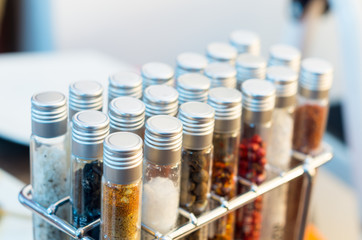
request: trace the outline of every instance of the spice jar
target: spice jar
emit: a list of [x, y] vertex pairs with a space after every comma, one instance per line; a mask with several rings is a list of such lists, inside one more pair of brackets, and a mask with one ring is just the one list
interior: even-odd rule
[[176, 88], [179, 94], [179, 103], [180, 105], [184, 103], [192, 101], [197, 102], [207, 102], [208, 94], [210, 86], [210, 80], [206, 77], [205, 76], [198, 73], [188, 73], [183, 75], [178, 78], [176, 84]]
[[149, 62], [151, 63], [144, 64], [141, 69], [141, 73], [143, 81], [143, 92], [149, 86], [154, 85], [165, 84], [169, 86], [173, 86], [174, 84], [174, 71], [172, 67], [167, 64], [162, 63], [158, 62]]
[[[254, 79], [246, 80], [242, 85], [242, 89], [243, 99], [242, 103], [243, 109], [243, 123], [240, 146], [239, 153], [239, 165], [238, 174], [241, 178], [245, 179], [253, 184], [259, 185], [266, 179], [266, 171], [265, 166], [267, 162], [266, 156], [267, 144], [269, 141], [272, 118], [272, 114], [275, 103], [275, 88], [272, 83], [264, 80]], [[262, 214], [262, 196], [258, 196], [253, 202], [249, 203], [236, 211], [236, 224], [235, 239], [259, 239], [261, 226]], [[250, 186], [245, 186], [239, 183], [238, 191], [239, 195], [250, 190]]]
[[93, 110], [102, 111], [103, 103], [103, 88], [101, 84], [95, 81], [78, 81], [73, 83], [69, 87], [69, 120], [72, 121], [72, 117], [78, 112], [84, 110]]
[[210, 79], [211, 87], [209, 88], [224, 87], [235, 88], [236, 86], [236, 71], [234, 67], [227, 63], [213, 62], [215, 63], [210, 63], [205, 69], [204, 71], [204, 75]]
[[126, 132], [132, 132], [140, 136], [143, 140], [144, 132], [145, 110], [145, 104], [140, 100], [133, 97], [129, 97], [123, 96], [124, 97], [119, 97], [112, 100], [109, 107], [110, 129], [111, 133], [119, 131]]
[[102, 182], [101, 232], [101, 239], [114, 240], [136, 240], [141, 238], [141, 213], [142, 191], [142, 162], [143, 158], [142, 149], [142, 140], [137, 134], [126, 132], [119, 132], [108, 135], [104, 142], [104, 164]]
[[202, 55], [197, 53], [191, 52], [184, 52], [186, 53], [179, 54], [176, 59], [176, 71], [175, 69], [176, 80], [182, 75], [188, 73], [198, 73], [202, 74], [208, 62], [206, 58]]
[[236, 60], [237, 80], [237, 89], [241, 89], [241, 86], [243, 82], [249, 79], [265, 79], [266, 69], [266, 65], [267, 65], [266, 61], [263, 57], [259, 56], [257, 56], [247, 53], [243, 53], [245, 54], [240, 54]]
[[[212, 170], [211, 191], [212, 191], [219, 196], [229, 200], [236, 196], [237, 176], [238, 153], [240, 137], [241, 113], [241, 93], [236, 89], [220, 87], [221, 88], [215, 88], [210, 90], [209, 95], [208, 104], [215, 109], [215, 124], [213, 137], [214, 153], [213, 166]], [[209, 239], [221, 239], [232, 240], [234, 236], [235, 213], [233, 212], [223, 217], [209, 225]], [[210, 207], [213, 208], [219, 206], [219, 204], [211, 200]]]
[[165, 85], [154, 85], [146, 88], [144, 92], [143, 101], [146, 108], [145, 112], [146, 120], [151, 117], [155, 115], [163, 115], [176, 116], [178, 109], [178, 99], [179, 95], [177, 91], [173, 87]]
[[[32, 96], [31, 105], [32, 133], [30, 141], [31, 174], [32, 194], [32, 199], [42, 206], [47, 208], [52, 204], [69, 195], [69, 153], [67, 131], [67, 112], [66, 99], [64, 95], [58, 92], [42, 92]], [[46, 222], [39, 216], [33, 214], [33, 238], [37, 240], [47, 239], [61, 240], [65, 239], [66, 235]], [[57, 212], [57, 216], [67, 220], [69, 216], [67, 208], [61, 207]]]
[[[154, 116], [147, 120], [146, 124], [145, 139], [145, 145], [144, 150], [145, 158], [143, 170], [143, 184], [142, 223], [154, 229], [163, 234], [165, 234], [174, 228], [177, 222], [178, 216], [178, 211], [180, 195], [181, 157], [182, 135], [182, 124], [177, 118], [165, 115]], [[142, 239], [153, 239], [153, 238], [142, 231]]]
[[108, 91], [108, 105], [114, 99], [118, 97], [125, 96], [133, 97], [139, 99], [142, 97], [142, 79], [140, 75], [136, 73], [132, 72], [125, 71], [121, 72], [115, 73], [109, 76]]
[[[276, 89], [276, 97], [275, 108], [272, 115], [272, 123], [270, 140], [272, 139], [267, 147], [267, 155], [268, 163], [284, 171], [288, 170], [290, 159], [290, 154], [292, 145], [293, 123], [293, 115], [295, 108], [297, 88], [297, 83], [298, 75], [295, 71], [288, 67], [282, 66], [272, 66], [267, 68], [266, 80], [272, 83]], [[283, 185], [265, 194], [264, 195], [263, 202], [262, 223], [262, 229], [260, 239], [271, 240], [284, 240], [285, 217], [286, 213], [287, 185]], [[268, 174], [267, 178], [274, 178]]]
[[260, 54], [260, 39], [258, 35], [253, 32], [245, 30], [234, 30], [230, 35], [229, 40], [230, 44], [236, 48], [238, 52], [238, 54], [248, 53], [257, 56]]
[[[71, 224], [77, 228], [86, 226], [100, 217], [101, 205], [101, 180], [103, 168], [103, 141], [109, 132], [109, 119], [104, 113], [93, 110], [87, 110], [76, 113], [73, 118], [72, 131], [71, 182], [71, 194], [70, 192], [72, 211]], [[92, 238], [99, 239], [99, 228], [91, 229], [87, 234]]]
[[[322, 139], [324, 134], [327, 120], [329, 105], [329, 101], [328, 96], [330, 88], [332, 84], [333, 72], [332, 66], [327, 62], [323, 60], [315, 58], [308, 58], [302, 61], [299, 79], [298, 99], [297, 107], [295, 111], [293, 136], [292, 145], [293, 149], [307, 155], [313, 155], [318, 154], [321, 150]], [[301, 177], [294, 180], [289, 183], [288, 194], [287, 215], [285, 231], [285, 235], [286, 239], [296, 239], [304, 229], [300, 229], [300, 220], [302, 215], [301, 211], [303, 182], [304, 178]], [[290, 163], [290, 167], [294, 167], [301, 164], [301, 160], [293, 157]]]
[[268, 65], [271, 66], [286, 66], [292, 69], [297, 72], [299, 72], [301, 56], [301, 52], [296, 48], [292, 46], [282, 44], [278, 44], [272, 46], [269, 51], [269, 56]]
[[[181, 105], [178, 117], [181, 121], [183, 125], [182, 162], [180, 206], [190, 212], [194, 213], [197, 217], [207, 210], [208, 202], [208, 195], [210, 190], [213, 150], [212, 140], [214, 124], [214, 109], [205, 103], [195, 102], [189, 102]], [[207, 239], [207, 227], [203, 227], [185, 237], [185, 239], [192, 240], [196, 240]]]
[[238, 54], [237, 49], [227, 43], [221, 42], [213, 42], [208, 45], [206, 50], [206, 54], [209, 62], [215, 62], [230, 63], [228, 64], [233, 65], [235, 64], [235, 60]]

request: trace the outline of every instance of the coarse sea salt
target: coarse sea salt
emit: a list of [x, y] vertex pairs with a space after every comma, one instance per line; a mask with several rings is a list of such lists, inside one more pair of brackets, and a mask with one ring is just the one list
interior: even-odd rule
[[[33, 161], [33, 186], [32, 184], [33, 192], [33, 197], [38, 203], [44, 207], [49, 207], [49, 205], [56, 202], [69, 195], [69, 171], [68, 158], [66, 150], [53, 146], [49, 146], [43, 145], [36, 149]], [[40, 218], [40, 217], [33, 215], [33, 223], [36, 229], [34, 233], [34, 239], [44, 239], [61, 240], [66, 238], [64, 234]], [[64, 208], [60, 208], [57, 212], [57, 216], [67, 219], [68, 215], [68, 209]]]
[[155, 177], [148, 182], [144, 184], [143, 192], [142, 209], [142, 222], [148, 226], [155, 229], [160, 232], [164, 234], [173, 229], [177, 221], [178, 216], [179, 196], [179, 186], [176, 186], [172, 180], [167, 178], [161, 177]]

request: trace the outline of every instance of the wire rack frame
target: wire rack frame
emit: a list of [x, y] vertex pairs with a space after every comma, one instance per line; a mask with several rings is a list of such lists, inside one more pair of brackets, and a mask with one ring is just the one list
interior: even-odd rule
[[[162, 234], [156, 230], [142, 224], [142, 230], [156, 239], [163, 240], [168, 240], [179, 239], [186, 236], [191, 233], [237, 209], [242, 207], [264, 194], [303, 175], [306, 177], [307, 183], [304, 190], [304, 206], [302, 206], [301, 229], [305, 228], [310, 199], [313, 178], [315, 174], [316, 169], [331, 160], [333, 156], [330, 145], [324, 144], [322, 153], [316, 156], [305, 155], [297, 152], [291, 152], [293, 157], [301, 160], [301, 164], [287, 171], [284, 171], [272, 165], [267, 165], [268, 170], [277, 176], [257, 186], [245, 179], [239, 178], [239, 183], [248, 186], [250, 190], [228, 201], [224, 198], [211, 193], [209, 198], [220, 203], [219, 206], [197, 217], [192, 213], [179, 207], [179, 214], [189, 220], [188, 222], [179, 226], [167, 234]], [[20, 192], [18, 198], [20, 203], [42, 218], [47, 222], [56, 228], [62, 231], [71, 237], [83, 240], [90, 240], [94, 239], [86, 235], [89, 230], [99, 226], [100, 218], [84, 227], [77, 228], [73, 226], [65, 220], [58, 217], [56, 213], [59, 207], [70, 202], [70, 196], [66, 197], [52, 204], [46, 208], [42, 206], [32, 199], [32, 185], [26, 185]], [[300, 231], [298, 239], [302, 240], [304, 236], [304, 231]]]

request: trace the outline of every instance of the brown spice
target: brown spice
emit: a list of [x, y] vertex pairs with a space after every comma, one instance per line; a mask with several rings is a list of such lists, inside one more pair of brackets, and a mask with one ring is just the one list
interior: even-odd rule
[[[239, 143], [239, 135], [230, 136], [221, 134], [214, 134], [213, 142], [214, 146], [214, 156], [212, 176], [212, 191], [216, 194], [223, 197], [228, 200], [229, 200], [236, 196], [236, 185], [238, 157]], [[215, 221], [210, 227], [213, 231], [213, 235], [208, 237], [211, 240], [233, 240], [234, 235], [235, 211]], [[211, 207], [214, 207], [213, 202], [211, 202]]]
[[110, 183], [103, 183], [103, 193], [102, 216], [102, 221], [101, 225], [102, 231], [101, 235], [103, 239], [111, 240], [132, 239], [140, 239], [140, 222], [141, 186], [141, 182], [128, 185], [122, 185]]
[[297, 108], [295, 114], [295, 118], [293, 138], [293, 149], [301, 152], [306, 154], [310, 154], [317, 150], [320, 146], [323, 136], [325, 128], [327, 117], [327, 112], [328, 108], [325, 106], [307, 104]]

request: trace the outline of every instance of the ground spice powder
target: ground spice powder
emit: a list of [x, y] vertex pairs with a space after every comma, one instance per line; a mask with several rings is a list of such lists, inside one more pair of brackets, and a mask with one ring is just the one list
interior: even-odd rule
[[141, 193], [141, 182], [128, 185], [122, 185], [110, 183], [103, 183], [102, 224], [101, 222], [102, 234], [102, 239], [113, 240], [136, 239], [140, 239], [140, 222], [141, 214], [140, 216]]
[[327, 114], [328, 108], [325, 106], [308, 104], [298, 107], [295, 113], [295, 121], [293, 137], [293, 149], [301, 152], [306, 154], [310, 154], [316, 151], [320, 146], [323, 136], [327, 119]]

